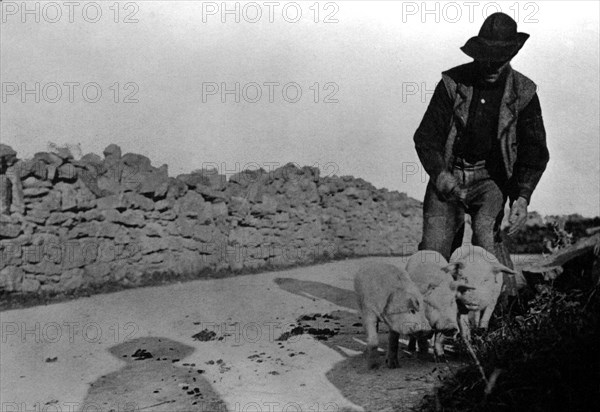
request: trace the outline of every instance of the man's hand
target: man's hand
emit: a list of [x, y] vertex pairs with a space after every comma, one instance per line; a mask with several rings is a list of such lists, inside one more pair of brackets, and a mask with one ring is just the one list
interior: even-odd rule
[[439, 175], [436, 180], [435, 185], [443, 200], [453, 202], [460, 202], [464, 203], [465, 199], [464, 190], [461, 189], [458, 181], [451, 173], [447, 171], [442, 171]]
[[513, 204], [511, 208], [509, 219], [509, 225], [508, 235], [512, 236], [518, 232], [522, 227], [526, 221], [527, 217], [527, 201], [524, 197], [519, 197]]

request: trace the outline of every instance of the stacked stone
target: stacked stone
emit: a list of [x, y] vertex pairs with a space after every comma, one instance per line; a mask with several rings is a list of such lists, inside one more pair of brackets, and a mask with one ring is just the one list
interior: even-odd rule
[[0, 290], [29, 292], [70, 290], [110, 281], [136, 285], [146, 276], [159, 270], [186, 275], [224, 270], [240, 271], [267, 266], [285, 266], [343, 255], [396, 254], [409, 253], [414, 249], [421, 230], [420, 203], [400, 193], [377, 189], [363, 180], [350, 177], [319, 177], [319, 169], [307, 167], [299, 168], [290, 164], [269, 172], [264, 170], [246, 171], [227, 178], [213, 170], [202, 170], [169, 178], [167, 166], [154, 167], [146, 156], [130, 153], [122, 155], [119, 146], [111, 145], [104, 150], [104, 158], [90, 153], [76, 161], [67, 149], [37, 153], [30, 160], [18, 160], [15, 151], [5, 145], [0, 145], [0, 221]]
[[324, 243], [321, 231], [319, 198], [317, 188], [319, 173], [317, 169], [306, 167], [301, 169], [289, 164], [270, 172], [261, 170], [236, 174], [230, 178], [226, 190], [231, 212], [229, 243], [233, 255], [230, 259], [230, 266], [235, 269], [241, 269], [247, 266], [252, 268], [266, 265], [283, 266], [312, 261], [326, 253], [332, 256], [333, 250]]
[[337, 244], [336, 248], [341, 254], [352, 255], [366, 255], [409, 254], [415, 251], [416, 243], [422, 229], [421, 208], [421, 203], [413, 199], [408, 198], [404, 193], [390, 192], [384, 189], [379, 190], [366, 181], [348, 176], [337, 177], [333, 176], [322, 179], [318, 189], [322, 200], [324, 229], [330, 239]]

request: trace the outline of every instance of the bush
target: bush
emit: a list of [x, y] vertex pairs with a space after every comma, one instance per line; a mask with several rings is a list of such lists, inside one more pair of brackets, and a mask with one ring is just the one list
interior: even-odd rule
[[539, 411], [574, 411], [595, 410], [600, 403], [600, 346], [600, 291], [598, 287], [586, 293], [579, 291], [561, 292], [548, 285], [538, 285], [538, 293], [528, 304], [523, 314], [512, 318], [507, 315], [497, 319], [490, 332], [473, 336], [473, 346], [489, 380], [495, 375], [490, 394], [485, 394], [486, 386], [477, 368], [470, 366], [462, 369], [446, 380], [433, 396], [425, 397], [422, 410], [464, 411], [495, 411], [516, 410]]
[[[549, 252], [545, 246], [547, 239], [554, 239], [556, 236], [554, 224], [550, 222], [543, 226], [529, 226], [524, 228], [512, 237], [505, 236], [510, 253], [521, 254], [540, 254]], [[564, 231], [572, 234], [574, 242], [583, 237], [587, 237], [586, 229], [600, 226], [600, 216], [592, 219], [587, 218], [567, 220], [564, 223]]]

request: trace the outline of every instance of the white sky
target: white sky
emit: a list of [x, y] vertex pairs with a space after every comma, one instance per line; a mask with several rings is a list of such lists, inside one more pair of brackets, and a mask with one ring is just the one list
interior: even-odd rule
[[[126, 152], [146, 154], [156, 167], [167, 162], [171, 176], [217, 163], [223, 174], [290, 162], [320, 167], [322, 175], [352, 175], [422, 200], [425, 189], [425, 174], [421, 173], [412, 138], [442, 71], [471, 60], [459, 50], [469, 37], [476, 35], [485, 17], [497, 8], [516, 18], [519, 30], [532, 34], [512, 65], [538, 83], [551, 160], [529, 207], [544, 214], [580, 213], [586, 216], [600, 216], [599, 3], [562, 1], [514, 2], [427, 2], [432, 13], [423, 15], [423, 2], [319, 2], [319, 22], [315, 23], [314, 1], [297, 2], [302, 15], [297, 23], [287, 22], [295, 17], [294, 4], [278, 2], [271, 23], [267, 2], [257, 2], [263, 17], [251, 24], [257, 10], [240, 1], [240, 23], [230, 14], [221, 22], [221, 2], [138, 1], [120, 4], [120, 13], [116, 17], [113, 2], [97, 2], [102, 14], [95, 24], [95, 2], [80, 1], [69, 23], [69, 6], [62, 2], [27, 2], [32, 14], [22, 15], [21, 2], [2, 1], [0, 72], [3, 89], [0, 118], [0, 137], [24, 158], [47, 149], [47, 142], [81, 144], [82, 151], [100, 153], [109, 143], [116, 143]], [[220, 94], [203, 96], [203, 83], [225, 83], [228, 89], [254, 82], [261, 85], [262, 96], [257, 103], [246, 102], [241, 91], [239, 104], [231, 94], [223, 104]], [[299, 102], [289, 103], [282, 97], [282, 86], [293, 81], [303, 89]], [[97, 103], [86, 102], [82, 94], [83, 85], [96, 82], [103, 94]], [[40, 83], [40, 102], [36, 104], [34, 95], [11, 94], [14, 84], [31, 88]], [[129, 82], [136, 83], [135, 103], [122, 102], [134, 89], [124, 87]], [[73, 102], [69, 101], [67, 82], [75, 82]], [[272, 104], [269, 100], [269, 82], [277, 82]], [[322, 102], [336, 88], [337, 103]], [[56, 93], [53, 82], [61, 84], [62, 96], [52, 103]], [[252, 100], [257, 90], [248, 86], [246, 97]], [[319, 83], [318, 103], [314, 103], [314, 84]], [[111, 86], [119, 82], [118, 104]], [[131, 12], [138, 23], [123, 23]], [[323, 22], [330, 13], [337, 23]], [[39, 22], [35, 22], [35, 3], [39, 8]], [[296, 97], [292, 87], [286, 97]], [[203, 14], [219, 7], [217, 14]], [[408, 95], [402, 91], [415, 90], [416, 94]], [[94, 98], [93, 87], [86, 96]]]

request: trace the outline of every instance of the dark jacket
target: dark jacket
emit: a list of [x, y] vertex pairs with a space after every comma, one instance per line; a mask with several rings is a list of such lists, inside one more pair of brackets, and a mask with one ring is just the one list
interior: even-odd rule
[[[497, 139], [503, 166], [503, 172], [507, 183], [504, 189], [510, 198], [524, 197], [528, 202], [547, 165], [549, 155], [546, 144], [546, 136], [535, 84], [529, 79], [509, 66], [499, 111]], [[423, 119], [414, 136], [415, 145], [419, 158], [430, 177], [434, 182], [442, 170], [451, 170], [454, 161], [453, 150], [456, 139], [467, 126], [470, 102], [473, 94], [474, 74], [474, 63], [469, 63], [454, 68], [442, 73], [442, 81], [438, 83]]]

